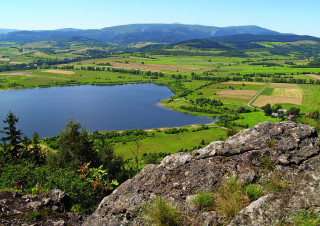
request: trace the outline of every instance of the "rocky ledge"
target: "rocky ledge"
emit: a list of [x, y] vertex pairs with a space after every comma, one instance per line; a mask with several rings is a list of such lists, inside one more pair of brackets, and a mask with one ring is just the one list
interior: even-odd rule
[[[308, 125], [299, 124], [292, 122], [281, 122], [277, 123], [263, 122], [250, 129], [243, 130], [224, 141], [215, 141], [204, 148], [190, 153], [177, 153], [163, 159], [160, 165], [148, 165], [138, 174], [134, 178], [127, 181], [120, 186], [110, 195], [104, 198], [94, 213], [85, 220], [84, 225], [141, 225], [145, 223], [141, 215], [142, 206], [149, 202], [159, 195], [175, 203], [185, 212], [192, 213], [188, 216], [190, 224], [197, 225], [213, 225], [217, 224], [240, 225], [274, 225], [280, 223], [293, 223], [294, 216], [307, 210], [317, 211], [320, 204], [320, 139], [315, 128]], [[287, 189], [272, 191], [265, 190], [262, 197], [248, 204], [233, 217], [226, 219], [219, 211], [211, 210], [206, 212], [197, 210], [190, 201], [199, 191], [206, 191], [217, 192], [220, 187], [231, 176], [236, 177], [240, 184], [257, 183], [262, 185], [268, 183], [275, 170], [289, 185]], [[262, 159], [270, 159], [271, 167], [266, 166]]]
[[57, 189], [53, 189], [55, 190], [51, 190], [47, 196], [33, 195], [24, 195], [24, 196], [19, 193], [15, 192], [4, 191], [0, 192], [0, 225], [21, 225], [25, 226], [32, 225], [51, 225], [55, 226], [74, 225], [80, 225], [83, 221], [82, 217], [78, 216], [74, 213], [68, 212], [70, 209], [71, 201], [69, 195]]

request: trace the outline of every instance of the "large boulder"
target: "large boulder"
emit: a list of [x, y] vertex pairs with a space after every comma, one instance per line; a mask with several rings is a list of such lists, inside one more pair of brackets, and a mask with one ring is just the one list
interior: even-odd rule
[[239, 182], [243, 184], [258, 181], [265, 181], [271, 174], [262, 164], [262, 157], [269, 156], [276, 170], [286, 175], [291, 191], [270, 192], [243, 209], [232, 219], [227, 221], [215, 211], [199, 213], [193, 220], [194, 225], [228, 224], [233, 225], [265, 225], [276, 224], [282, 221], [290, 223], [291, 216], [311, 207], [320, 206], [320, 199], [318, 195], [320, 191], [320, 155], [320, 139], [314, 127], [290, 122], [281, 122], [277, 123], [263, 122], [252, 128], [244, 130], [224, 141], [214, 141], [206, 147], [190, 154], [184, 153], [174, 154], [163, 159], [160, 165], [148, 165], [138, 174], [118, 187], [112, 194], [104, 198], [94, 213], [85, 220], [84, 225], [144, 225], [143, 221], [139, 216], [143, 205], [160, 195], [172, 201], [185, 210], [190, 207], [190, 197], [200, 191], [206, 190], [214, 192], [232, 175], [238, 178]]

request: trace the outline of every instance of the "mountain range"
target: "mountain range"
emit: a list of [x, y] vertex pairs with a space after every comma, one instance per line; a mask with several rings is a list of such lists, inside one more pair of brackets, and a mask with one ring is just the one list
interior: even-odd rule
[[230, 35], [244, 34], [265, 35], [281, 35], [281, 33], [257, 26], [242, 26], [220, 27], [197, 25], [175, 24], [132, 24], [130, 25], [123, 25], [103, 28], [101, 29], [91, 29], [85, 30], [70, 28], [54, 30], [26, 31], [19, 31], [11, 29], [0, 29], [0, 41], [20, 42], [21, 43], [43, 41], [52, 41], [77, 36], [92, 39], [103, 42], [109, 42], [117, 44], [122, 44], [126, 45], [141, 42], [166, 43], [174, 43], [191, 39], [200, 39]]

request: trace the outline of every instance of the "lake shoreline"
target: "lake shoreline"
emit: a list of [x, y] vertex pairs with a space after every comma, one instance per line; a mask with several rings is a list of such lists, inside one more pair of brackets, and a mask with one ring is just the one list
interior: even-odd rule
[[[56, 86], [51, 89], [39, 89], [34, 88], [20, 89], [14, 89], [15, 92], [1, 92], [2, 111], [4, 115], [10, 110], [20, 119], [18, 125], [27, 136], [31, 136], [34, 132], [38, 132], [41, 137], [47, 137], [56, 136], [70, 118], [73, 118], [81, 123], [89, 131], [108, 131], [108, 126], [110, 130], [119, 131], [143, 128], [145, 130], [152, 130], [155, 128], [162, 130], [168, 128], [195, 127], [195, 125], [208, 124], [214, 123], [216, 119], [200, 116], [195, 116], [177, 111], [169, 108], [163, 107], [160, 101], [168, 98], [174, 94], [172, 92], [168, 86], [162, 86], [152, 83], [139, 84], [113, 85], [108, 90], [105, 86], [83, 85], [61, 87]], [[69, 104], [73, 104], [76, 102], [73, 109]], [[57, 102], [56, 95], [60, 95]], [[67, 94], [60, 94], [60, 92], [66, 92]], [[18, 107], [19, 103], [24, 107]], [[35, 106], [31, 109], [30, 110], [30, 106]], [[116, 90], [114, 94], [112, 90]]]

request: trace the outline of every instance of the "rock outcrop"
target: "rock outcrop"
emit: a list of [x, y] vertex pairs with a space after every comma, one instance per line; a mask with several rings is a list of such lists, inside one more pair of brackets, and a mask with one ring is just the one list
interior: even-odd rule
[[[265, 122], [259, 124], [252, 128], [244, 130], [224, 141], [215, 141], [204, 148], [191, 153], [177, 153], [163, 159], [160, 165], [148, 165], [138, 174], [134, 178], [127, 181], [120, 186], [110, 195], [104, 198], [95, 212], [85, 220], [84, 225], [142, 225], [144, 220], [138, 216], [142, 206], [159, 195], [171, 200], [184, 210], [195, 211], [191, 218], [194, 225], [213, 225], [218, 224], [241, 225], [273, 225], [280, 222], [291, 223], [294, 216], [310, 208], [317, 209], [320, 205], [320, 139], [315, 128], [308, 125], [299, 124], [292, 122], [281, 122], [277, 123]], [[190, 207], [190, 197], [198, 192], [203, 190], [215, 192], [231, 175], [237, 177], [239, 184], [255, 183], [266, 184], [274, 170], [282, 175], [289, 185], [288, 189], [276, 192], [266, 191], [264, 196], [252, 202], [231, 219], [227, 220], [216, 211], [200, 212]], [[264, 166], [262, 159], [267, 156], [275, 167], [271, 170]]]
[[0, 225], [54, 225], [58, 226], [69, 225], [79, 225], [83, 222], [83, 218], [69, 211], [71, 201], [69, 195], [62, 191], [57, 189], [53, 189], [55, 190], [51, 190], [47, 196], [33, 195], [22, 195], [16, 192], [2, 191], [0, 193]]

